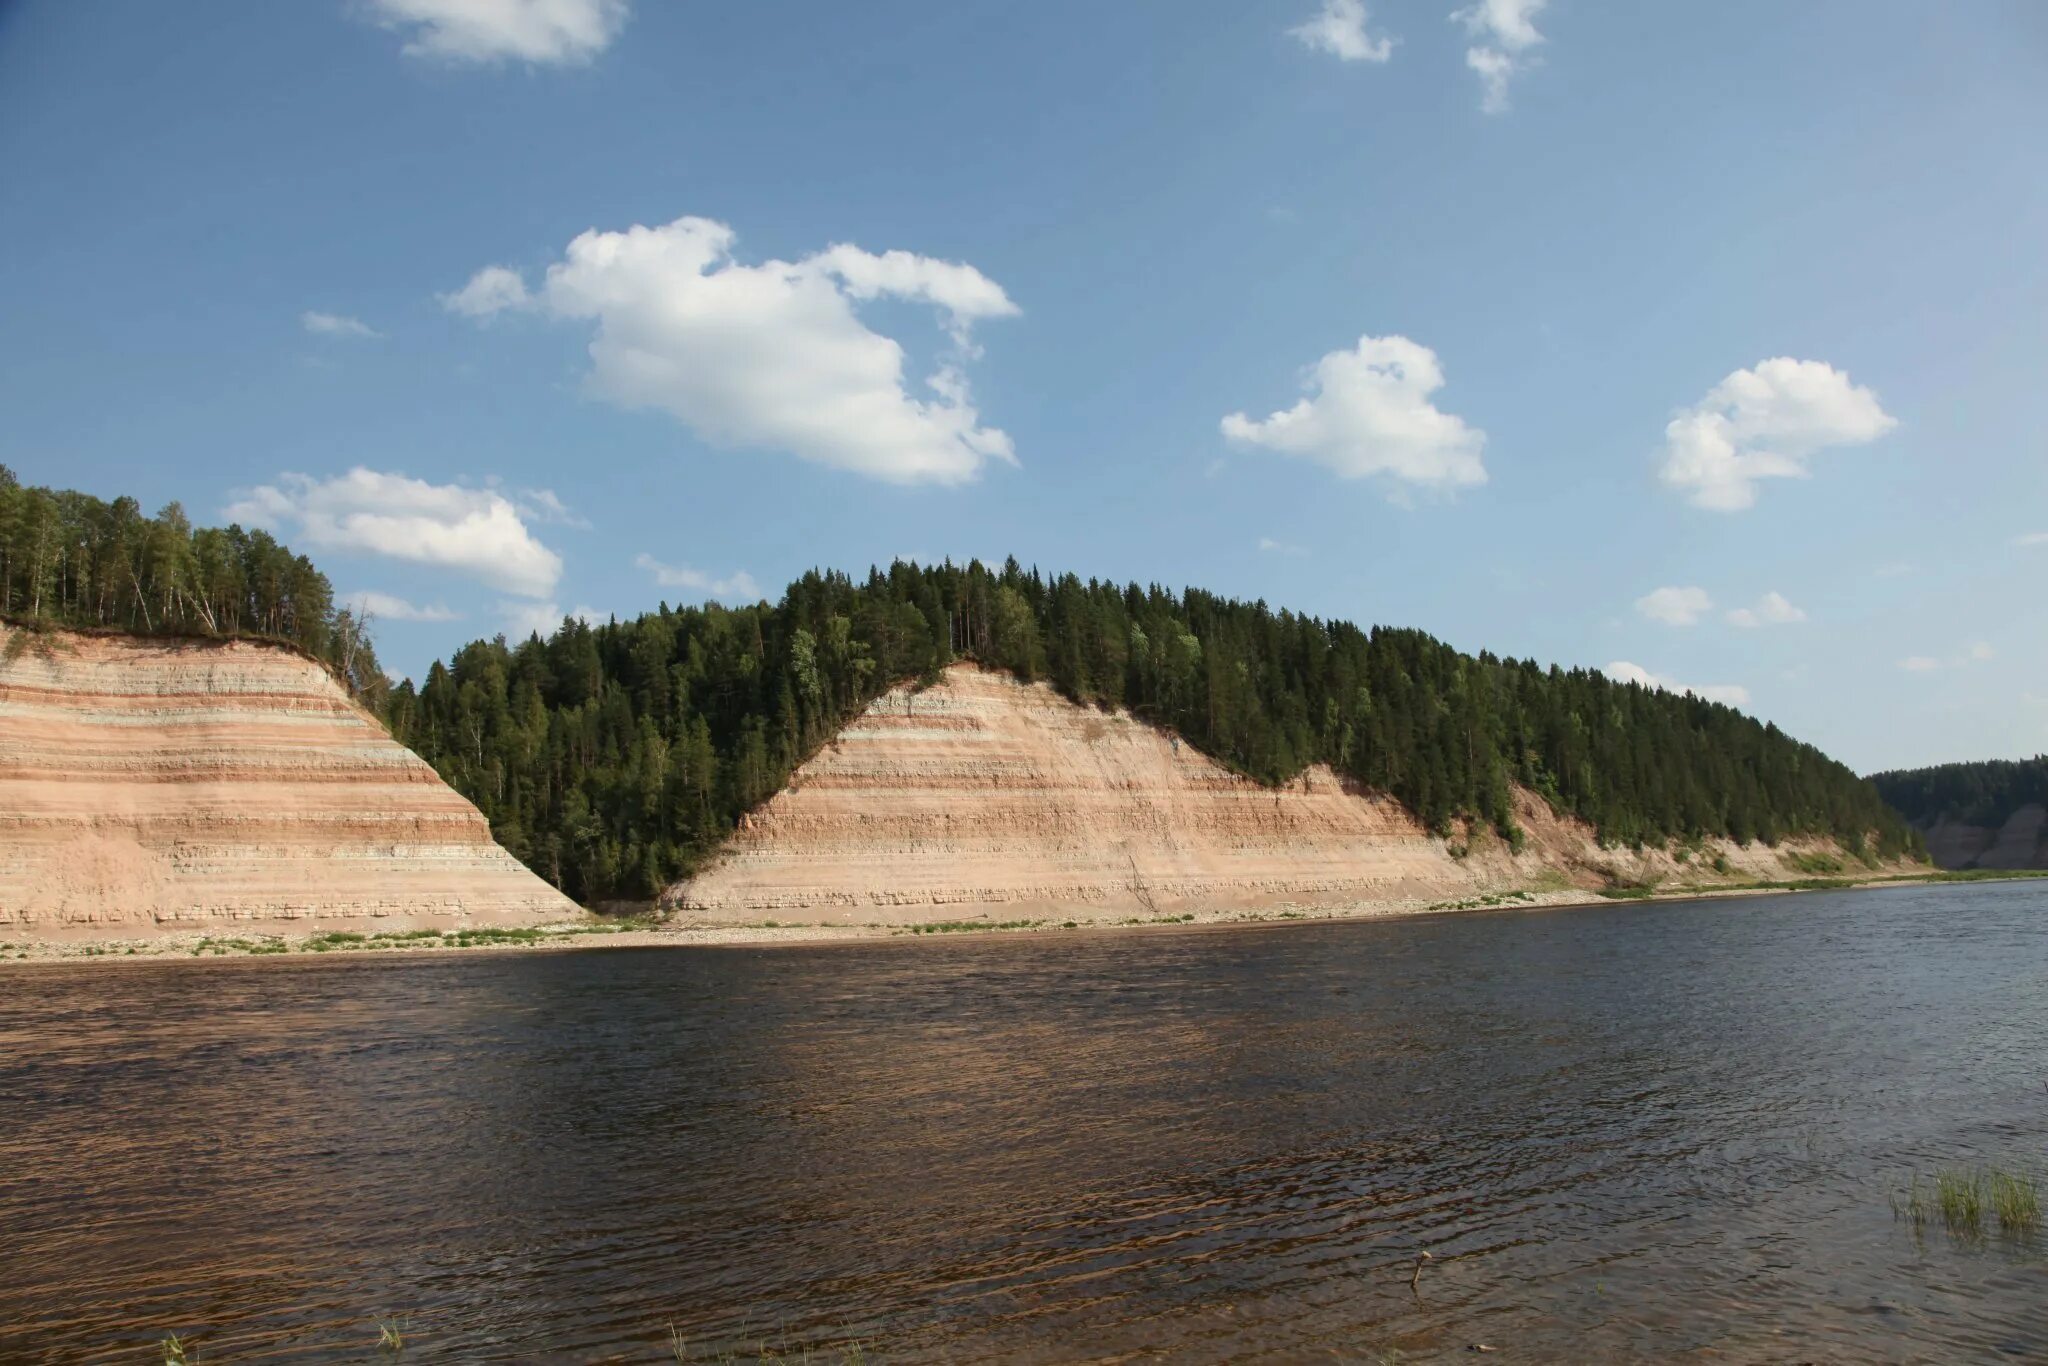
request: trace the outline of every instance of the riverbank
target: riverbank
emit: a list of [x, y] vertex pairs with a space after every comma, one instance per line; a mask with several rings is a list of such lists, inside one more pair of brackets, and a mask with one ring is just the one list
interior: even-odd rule
[[232, 957], [317, 957], [464, 952], [554, 952], [590, 948], [808, 945], [971, 936], [1063, 934], [1197, 927], [1234, 927], [1376, 920], [1491, 910], [1546, 910], [1609, 904], [1678, 902], [1971, 882], [2025, 881], [2048, 878], [2048, 872], [2006, 869], [1998, 872], [1946, 872], [1651, 889], [1510, 891], [1448, 902], [1364, 901], [1332, 907], [1281, 903], [1267, 908], [1111, 917], [1088, 910], [1017, 915], [1001, 908], [953, 919], [852, 924], [773, 919], [741, 924], [694, 921], [682, 914], [663, 922], [642, 918], [561, 923], [530, 928], [439, 931], [339, 932], [299, 935], [254, 932], [238, 935], [191, 931], [144, 938], [58, 941], [0, 940], [0, 965], [89, 961], [113, 963]]

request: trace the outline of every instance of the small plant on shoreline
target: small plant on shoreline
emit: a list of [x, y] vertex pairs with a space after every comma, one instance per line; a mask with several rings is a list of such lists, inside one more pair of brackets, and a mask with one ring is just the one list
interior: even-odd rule
[[379, 1334], [377, 1349], [381, 1352], [395, 1355], [403, 1352], [405, 1345], [404, 1333], [409, 1329], [409, 1317], [401, 1317], [392, 1319], [377, 1319]]
[[1953, 1237], [1974, 1238], [1983, 1232], [1987, 1210], [2007, 1236], [2029, 1235], [2040, 1227], [2039, 1183], [2032, 1177], [2001, 1169], [1952, 1167], [1940, 1170], [1928, 1181], [1916, 1175], [1905, 1191], [1892, 1196], [1893, 1216], [1918, 1228], [1939, 1221]]

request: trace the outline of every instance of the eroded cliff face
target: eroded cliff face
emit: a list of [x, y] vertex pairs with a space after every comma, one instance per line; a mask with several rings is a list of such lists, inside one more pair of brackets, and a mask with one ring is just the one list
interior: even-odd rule
[[[964, 917], [1046, 914], [1093, 919], [1193, 910], [1355, 906], [1418, 907], [1511, 890], [1563, 892], [1624, 880], [1698, 884], [1788, 877], [1787, 855], [1841, 853], [1823, 841], [1741, 849], [1719, 841], [1683, 863], [1669, 853], [1601, 850], [1584, 826], [1560, 819], [1533, 793], [1516, 794], [1527, 843], [1519, 856], [1487, 832], [1438, 840], [1395, 801], [1352, 788], [1321, 767], [1277, 791], [1232, 774], [1185, 744], [1137, 720], [1075, 706], [1049, 688], [962, 664], [927, 691], [890, 691], [793, 776], [791, 785], [745, 821], [718, 861], [664, 898], [687, 922], [739, 922], [781, 916], [814, 923], [885, 924]], [[1727, 872], [1711, 871], [1718, 853]]]
[[496, 845], [480, 813], [352, 703], [322, 667], [287, 650], [245, 642], [172, 642], [0, 629], [0, 937], [138, 937], [177, 929], [397, 929], [541, 923], [575, 917], [579, 910]]
[[2036, 803], [2019, 808], [1999, 826], [1969, 824], [1944, 818], [1921, 827], [1930, 856], [1942, 869], [2018, 870], [2048, 868], [2048, 809]]

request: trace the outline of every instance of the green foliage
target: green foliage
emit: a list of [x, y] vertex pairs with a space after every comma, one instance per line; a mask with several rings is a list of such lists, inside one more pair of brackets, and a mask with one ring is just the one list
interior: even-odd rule
[[809, 572], [774, 605], [670, 609], [596, 626], [569, 619], [547, 639], [477, 641], [432, 667], [420, 688], [394, 688], [385, 711], [392, 731], [489, 816], [499, 840], [539, 874], [583, 903], [649, 898], [704, 859], [747, 812], [785, 785], [796, 766], [892, 684], [929, 678], [957, 657], [1040, 680], [1082, 704], [1125, 707], [1242, 774], [1275, 785], [1322, 761], [1358, 784], [1393, 795], [1439, 832], [1462, 818], [1516, 840], [1510, 788], [1521, 783], [1621, 845], [1726, 835], [1739, 841], [1868, 832], [1887, 856], [1907, 851], [1915, 838], [1865, 781], [1818, 751], [1718, 703], [1615, 682], [1599, 673], [1459, 652], [1419, 631], [1330, 622], [1202, 593], [1040, 575], [1011, 560], [1003, 567], [896, 564], [857, 583], [846, 574]]
[[0, 465], [0, 617], [75, 628], [103, 628], [165, 636], [252, 637], [287, 642], [328, 663], [356, 695], [375, 705], [387, 685], [369, 640], [368, 623], [334, 604], [330, 583], [306, 557], [296, 555], [261, 530], [193, 528], [177, 502], [148, 518], [134, 499], [122, 496], [109, 503], [88, 494], [22, 485]]
[[2018, 809], [2031, 804], [2048, 805], [2048, 754], [2028, 760], [1957, 763], [1919, 769], [1890, 771], [1874, 775], [1872, 780], [1883, 799], [1916, 825], [1929, 826], [1944, 818], [1975, 825], [2000, 826]]

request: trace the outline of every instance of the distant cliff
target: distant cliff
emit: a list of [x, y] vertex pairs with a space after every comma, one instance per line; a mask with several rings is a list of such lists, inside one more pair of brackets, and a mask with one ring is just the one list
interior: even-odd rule
[[0, 627], [0, 937], [144, 936], [172, 929], [404, 929], [516, 924], [572, 917], [577, 908], [495, 845], [482, 815], [349, 699], [324, 665], [292, 649], [248, 642], [160, 640]]
[[1882, 797], [1924, 835], [1928, 851], [1939, 866], [1951, 869], [2007, 869], [2048, 868], [2048, 755], [2029, 760], [1962, 763], [1876, 774], [1872, 780]]
[[1790, 838], [1776, 847], [1709, 837], [1695, 846], [1602, 847], [1589, 824], [1557, 813], [1531, 791], [1512, 793], [1520, 849], [1479, 821], [1436, 836], [1401, 804], [1316, 766], [1273, 788], [1236, 774], [1167, 732], [1128, 715], [1076, 705], [1047, 685], [956, 663], [928, 689], [896, 688], [880, 698], [795, 773], [787, 787], [750, 815], [704, 870], [662, 897], [686, 923], [746, 923], [791, 913], [808, 923], [902, 924], [976, 916], [999, 920], [1027, 914], [1084, 920], [1194, 911], [1377, 905], [1392, 909], [1462, 902], [1515, 891], [1551, 892], [1654, 885], [1667, 891], [1870, 869], [1829, 837]]

